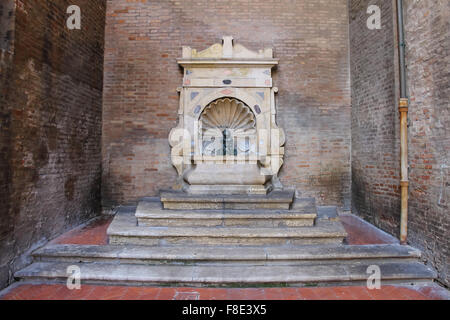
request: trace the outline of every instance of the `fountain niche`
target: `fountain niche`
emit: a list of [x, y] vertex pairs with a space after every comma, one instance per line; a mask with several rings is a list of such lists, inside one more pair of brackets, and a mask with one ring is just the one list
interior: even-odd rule
[[272, 84], [272, 68], [279, 63], [273, 58], [272, 49], [265, 49], [258, 52], [253, 52], [238, 44], [234, 46], [232, 37], [223, 37], [223, 44], [216, 44], [205, 50], [199, 52], [189, 47], [183, 47], [183, 57], [177, 61], [184, 71], [183, 85], [179, 90], [180, 94], [179, 119], [178, 126], [170, 131], [169, 141], [172, 148], [171, 158], [179, 176], [176, 188], [192, 194], [265, 194], [270, 190], [282, 188], [278, 178], [278, 173], [283, 161], [285, 139], [283, 130], [276, 125], [276, 117], [275, 94], [277, 90]]

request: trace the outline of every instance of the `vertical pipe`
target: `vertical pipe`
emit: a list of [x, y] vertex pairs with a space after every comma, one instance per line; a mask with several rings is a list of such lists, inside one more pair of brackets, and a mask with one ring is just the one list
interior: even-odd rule
[[397, 0], [397, 15], [398, 35], [399, 49], [400, 71], [400, 98], [407, 98], [406, 91], [406, 78], [405, 55], [405, 48], [406, 46], [404, 36], [403, 8], [402, 0]]
[[403, 5], [402, 0], [397, 0], [397, 19], [399, 48], [400, 76], [400, 100], [399, 104], [400, 120], [401, 159], [401, 180], [400, 184], [401, 188], [401, 210], [400, 233], [400, 241], [403, 245], [407, 243], [408, 206], [408, 188], [409, 184], [408, 175], [408, 138], [407, 134], [408, 108], [408, 100], [406, 92], [406, 77], [405, 54], [405, 47], [403, 13]]
[[400, 105], [399, 109], [400, 113], [400, 123], [401, 155], [401, 211], [400, 234], [400, 241], [402, 244], [406, 244], [407, 240], [408, 209], [408, 188], [409, 184], [408, 179], [408, 161], [407, 126], [408, 104], [408, 98], [400, 98]]

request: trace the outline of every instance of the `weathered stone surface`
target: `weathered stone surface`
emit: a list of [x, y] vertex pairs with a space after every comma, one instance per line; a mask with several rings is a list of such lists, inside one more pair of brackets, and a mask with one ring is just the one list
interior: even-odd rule
[[262, 245], [266, 244], [279, 245], [294, 244], [341, 243], [347, 234], [339, 221], [321, 221], [312, 227], [285, 227], [267, 228], [245, 227], [147, 227], [137, 226], [137, 218], [131, 213], [118, 213], [113, 221], [107, 231], [111, 244], [133, 244], [150, 245], [183, 244], [225, 245], [230, 244], [247, 245]]
[[246, 185], [191, 185], [187, 187], [187, 192], [191, 194], [208, 194], [212, 195], [219, 194], [263, 194], [261, 195], [267, 194], [270, 189], [270, 187], [262, 185], [254, 185], [248, 184]]
[[202, 265], [209, 264], [237, 264], [260, 265], [273, 265], [338, 264], [350, 264], [371, 262], [373, 264], [389, 262], [399, 262], [418, 261], [421, 255], [420, 251], [409, 246], [393, 245], [362, 245], [358, 246], [336, 245], [304, 246], [268, 247], [264, 246], [258, 247], [248, 247], [230, 246], [226, 247], [190, 246], [165, 246], [155, 247], [126, 245], [122, 246], [112, 245], [48, 245], [32, 253], [36, 262], [79, 262], [88, 263], [93, 262], [135, 264], [198, 264]]
[[318, 207], [317, 208], [317, 215], [319, 219], [335, 220], [339, 219], [337, 211], [337, 208], [334, 206], [320, 206]]
[[163, 209], [161, 202], [155, 202], [141, 201], [137, 207], [135, 216], [138, 220], [138, 226], [230, 226], [275, 227], [287, 227], [312, 226], [317, 215], [315, 206], [311, 205], [302, 207], [298, 209], [286, 210], [171, 210]]
[[[125, 208], [119, 211], [108, 229], [110, 245], [98, 246], [68, 245], [49, 245], [33, 253], [36, 263], [15, 274], [19, 279], [36, 280], [64, 281], [67, 276], [65, 268], [76, 263], [81, 269], [83, 283], [146, 285], [210, 285], [221, 286], [241, 284], [251, 285], [284, 283], [288, 285], [333, 284], [359, 284], [367, 280], [367, 266], [375, 264], [381, 267], [383, 283], [432, 281], [435, 275], [433, 270], [417, 262], [420, 257], [420, 251], [407, 246], [394, 245], [352, 246], [341, 245], [346, 234], [340, 222], [320, 218], [313, 227], [176, 227], [138, 227], [136, 215], [161, 215], [170, 221], [172, 215], [182, 218], [187, 215], [197, 219], [203, 215], [222, 216], [227, 212], [204, 210], [199, 212], [164, 210], [158, 199], [143, 199], [136, 211]], [[242, 215], [247, 218], [259, 214], [266, 219], [268, 215], [278, 214], [296, 216], [294, 212], [281, 210], [277, 212], [263, 211], [256, 212], [244, 211], [227, 211], [232, 216]], [[313, 199], [295, 199], [293, 206], [298, 211], [307, 210], [315, 203]]]
[[258, 209], [289, 209], [294, 200], [294, 190], [284, 190], [282, 191], [273, 191], [265, 195], [239, 194], [241, 195], [205, 195], [189, 194], [184, 192], [170, 191], [161, 192], [161, 201], [165, 209], [175, 209], [179, 210], [188, 209], [196, 210], [205, 209], [215, 209], [213, 210], [225, 209], [242, 210], [247, 209], [251, 210]]
[[176, 201], [197, 202], [201, 201], [214, 202], [237, 202], [242, 203], [255, 201], [261, 202], [292, 203], [294, 199], [294, 190], [285, 190], [281, 191], [273, 191], [266, 195], [198, 195], [193, 195], [182, 192], [172, 191], [164, 191], [160, 194], [162, 202], [171, 201]]
[[[128, 285], [174, 284], [179, 285], [221, 285], [244, 284], [250, 285], [261, 284], [274, 284], [281, 283], [289, 285], [334, 284], [359, 284], [366, 283], [368, 264], [346, 265], [264, 266], [161, 266], [136, 265], [96, 263], [92, 264], [79, 264], [81, 271], [81, 283], [123, 284]], [[382, 284], [400, 283], [430, 282], [436, 275], [434, 271], [420, 263], [380, 263]], [[67, 281], [67, 268], [71, 263], [41, 263], [34, 264], [14, 274], [19, 278], [29, 280], [46, 280]]]

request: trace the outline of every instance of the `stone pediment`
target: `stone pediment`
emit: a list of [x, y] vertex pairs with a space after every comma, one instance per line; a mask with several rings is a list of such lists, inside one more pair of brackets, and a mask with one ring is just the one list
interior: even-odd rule
[[203, 62], [209, 62], [214, 61], [218, 63], [222, 62], [226, 64], [227, 61], [232, 63], [238, 61], [253, 63], [257, 64], [261, 63], [274, 65], [278, 64], [278, 60], [273, 58], [273, 52], [272, 48], [267, 48], [256, 51], [250, 50], [239, 44], [234, 44], [233, 37], [229, 36], [224, 36], [221, 44], [219, 43], [214, 44], [205, 50], [199, 51], [188, 46], [183, 46], [182, 54], [182, 58], [177, 62], [182, 65], [191, 63], [200, 64]]

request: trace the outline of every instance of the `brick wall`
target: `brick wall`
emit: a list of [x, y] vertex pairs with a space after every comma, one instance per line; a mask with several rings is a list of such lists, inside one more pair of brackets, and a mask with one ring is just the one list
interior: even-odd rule
[[423, 251], [427, 259], [437, 268], [441, 280], [450, 285], [450, 116], [450, 79], [449, 75], [450, 57], [450, 2], [439, 0], [427, 1], [405, 1], [405, 26], [407, 49], [406, 57], [408, 68], [407, 72], [410, 103], [409, 116], [409, 162], [410, 166], [409, 209], [409, 241]]
[[[411, 102], [409, 116], [409, 161], [410, 169], [408, 242], [423, 251], [425, 259], [437, 269], [442, 282], [449, 284], [449, 251], [450, 209], [449, 168], [450, 143], [449, 139], [450, 115], [448, 102], [450, 82], [448, 75], [449, 57], [449, 2], [434, 0], [430, 1], [405, 1], [405, 32], [407, 47], [407, 78]], [[394, 235], [399, 236], [400, 200], [399, 118], [397, 109], [398, 93], [398, 59], [396, 39], [396, 2], [384, 1], [350, 0], [350, 41], [352, 97], [352, 206], [354, 211], [375, 225]], [[382, 10], [382, 30], [368, 30], [365, 25], [368, 16], [366, 11], [369, 4], [378, 4]]]
[[[350, 36], [352, 100], [352, 202], [353, 210], [372, 223], [393, 234], [398, 235], [400, 204], [399, 171], [400, 166], [399, 147], [399, 119], [397, 101], [397, 72], [396, 25], [394, 26], [395, 6], [393, 1], [354, 0], [350, 2]], [[378, 5], [381, 10], [381, 21], [382, 25], [380, 30], [370, 30], [366, 24], [368, 18], [367, 9], [370, 4]]]
[[[11, 172], [10, 168], [11, 148], [10, 138], [11, 136], [11, 116], [6, 107], [6, 98], [8, 91], [8, 81], [11, 77], [12, 73], [13, 43], [14, 17], [14, 0], [10, 0], [0, 3], [0, 205], [0, 242], [8, 231], [3, 226], [10, 225], [11, 217], [9, 214], [10, 204], [9, 198], [10, 190]], [[0, 254], [0, 289], [8, 280], [9, 275], [8, 267], [1, 262], [1, 251]]]
[[281, 180], [285, 186], [295, 186], [303, 195], [316, 197], [319, 203], [334, 204], [348, 209], [350, 205], [350, 98], [347, 10], [347, 0], [323, 1], [312, 0], [284, 1], [221, 1], [215, 0], [183, 1], [109, 0], [107, 8], [103, 125], [103, 205], [107, 207], [133, 201], [143, 196], [156, 195], [159, 189], [171, 187], [175, 183], [176, 171], [170, 164], [168, 138], [169, 131], [177, 122], [178, 97], [176, 89], [182, 82], [182, 73], [176, 62], [181, 55], [181, 45], [188, 45], [201, 50], [221, 40], [223, 35], [232, 35], [236, 41], [254, 50], [273, 46], [275, 55], [281, 61], [274, 75], [274, 83], [280, 90], [278, 97], [278, 123], [287, 133], [285, 164], [281, 172]]
[[[2, 216], [0, 223], [0, 287], [6, 285], [11, 278], [13, 272], [27, 262], [24, 254], [39, 243], [43, 243], [64, 231], [83, 222], [99, 213], [101, 173], [101, 138], [102, 92], [105, 1], [79, 0], [39, 1], [28, 1], [16, 0], [14, 54], [9, 58], [2, 56], [2, 80], [1, 84], [2, 100], [0, 139], [0, 168], [8, 168], [7, 188], [1, 188]], [[80, 5], [82, 12], [82, 30], [69, 31], [66, 27], [66, 8], [73, 4]]]
[[13, 44], [14, 27], [15, 23], [14, 24], [15, 0], [3, 0], [0, 4], [0, 50], [9, 51]]

